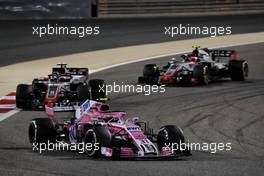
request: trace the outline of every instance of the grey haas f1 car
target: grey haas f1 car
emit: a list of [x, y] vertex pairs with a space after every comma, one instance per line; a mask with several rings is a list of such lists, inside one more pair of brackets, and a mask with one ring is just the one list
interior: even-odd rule
[[32, 110], [44, 109], [45, 105], [51, 106], [57, 111], [69, 111], [73, 110], [84, 101], [87, 99], [97, 100], [98, 99], [105, 98], [105, 94], [102, 90], [100, 93], [100, 86], [103, 88], [104, 80], [97, 79], [93, 79], [89, 80], [89, 73], [88, 68], [75, 68], [69, 67], [65, 64], [58, 64], [57, 63], [58, 67], [52, 68], [52, 73], [46, 77], [35, 78], [30, 85], [26, 84], [21, 84], [17, 85], [16, 92], [16, 105], [18, 108]]
[[248, 64], [246, 60], [237, 60], [237, 52], [233, 50], [211, 50], [206, 48], [202, 49], [196, 48], [192, 54], [186, 54], [181, 56], [183, 60], [177, 61], [173, 58], [168, 64], [161, 69], [155, 64], [148, 64], [144, 66], [143, 72], [143, 76], [139, 77], [138, 80], [139, 83], [152, 84], [163, 84], [172, 83], [177, 84], [194, 86], [195, 85], [207, 85], [210, 81], [214, 81], [222, 78], [226, 78], [230, 77], [234, 81], [244, 81], [248, 76]]
[[87, 100], [77, 109], [74, 117], [67, 118], [69, 119], [62, 122], [63, 117], [55, 118], [52, 108], [47, 107], [46, 111], [49, 117], [50, 118], [41, 118], [33, 119], [29, 126], [29, 140], [33, 147], [39, 144], [66, 144], [64, 145], [82, 144], [86, 146], [84, 151], [79, 153], [84, 153], [91, 157], [103, 157], [115, 159], [128, 158], [177, 158], [181, 156], [187, 156], [191, 155], [189, 148], [177, 147], [173, 148], [170, 146], [177, 146], [185, 144], [185, 140], [182, 129], [174, 125], [166, 125], [160, 128], [156, 134], [153, 133], [153, 129], [149, 128], [149, 123], [141, 121], [140, 122], [138, 117], [131, 118], [127, 118], [125, 112], [121, 111], [111, 111], [108, 105], [104, 103], [90, 100]]

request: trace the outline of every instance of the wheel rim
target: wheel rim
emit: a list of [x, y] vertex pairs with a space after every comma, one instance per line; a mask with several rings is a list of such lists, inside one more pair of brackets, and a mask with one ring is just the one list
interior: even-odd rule
[[244, 62], [243, 65], [243, 77], [245, 80], [248, 76], [248, 66], [247, 62]]
[[207, 66], [206, 65], [203, 69], [204, 80], [204, 84], [207, 85], [209, 83], [209, 79]]
[[[96, 141], [97, 143], [96, 136], [96, 135], [94, 131], [92, 130], [88, 130], [87, 134], [86, 134], [84, 142], [86, 154], [89, 156], [93, 156], [96, 152], [95, 147], [94, 149], [95, 145]], [[88, 143], [92, 145], [91, 150], [87, 150], [86, 148], [86, 144]]]
[[159, 136], [160, 140], [159, 139], [158, 146], [159, 150], [163, 149], [161, 148], [164, 147], [166, 142], [169, 140], [169, 136], [167, 131], [164, 129], [159, 132]]

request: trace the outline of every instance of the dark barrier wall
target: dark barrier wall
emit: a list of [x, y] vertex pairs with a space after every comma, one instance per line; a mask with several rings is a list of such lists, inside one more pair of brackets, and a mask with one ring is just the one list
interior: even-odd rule
[[260, 11], [264, 12], [264, 0], [99, 0], [99, 16], [103, 17], [120, 16], [120, 17], [125, 16], [158, 15], [174, 15], [185, 14], [185, 15], [197, 13], [228, 13], [233, 12], [235, 13], [240, 11], [240, 13], [247, 12], [252, 11], [250, 12], [255, 12]]
[[0, 19], [13, 19], [36, 18], [54, 19], [61, 18], [90, 18], [92, 14], [91, 8], [92, 10], [92, 4], [97, 0], [0, 0]]
[[239, 11], [243, 13], [249, 11], [253, 12], [258, 11], [264, 11], [264, 0], [0, 0], [0, 19], [47, 19], [70, 18], [91, 18], [92, 16], [107, 17], [117, 17], [132, 16], [130, 17], [149, 15], [149, 16], [156, 15], [169, 15], [190, 14], [212, 12], [234, 12]]

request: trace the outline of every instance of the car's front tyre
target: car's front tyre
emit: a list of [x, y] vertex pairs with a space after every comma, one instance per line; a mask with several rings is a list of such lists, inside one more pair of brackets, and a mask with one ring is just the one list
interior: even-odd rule
[[48, 141], [53, 142], [55, 142], [56, 138], [57, 132], [56, 128], [52, 120], [48, 118], [36, 118], [31, 121], [29, 126], [28, 133], [29, 141], [31, 144], [36, 143], [47, 143]]
[[95, 126], [89, 129], [88, 129], [85, 135], [83, 140], [85, 147], [85, 153], [90, 157], [99, 157], [102, 155], [101, 152], [101, 147], [111, 147], [112, 137], [110, 132], [107, 127], [103, 126]]
[[208, 85], [209, 83], [209, 71], [208, 67], [204, 65], [198, 64], [199, 65], [195, 65], [193, 72], [193, 77], [197, 79], [198, 80], [198, 84], [203, 85]]
[[178, 127], [174, 125], [167, 125], [160, 128], [157, 137], [157, 146], [159, 150], [160, 151], [161, 151], [163, 147], [168, 147], [177, 146], [176, 150], [173, 152], [177, 154], [183, 153], [185, 155], [190, 155], [190, 153], [189, 148], [186, 148], [185, 146], [184, 150], [181, 150], [182, 145], [184, 145], [185, 141], [185, 139], [182, 130]]

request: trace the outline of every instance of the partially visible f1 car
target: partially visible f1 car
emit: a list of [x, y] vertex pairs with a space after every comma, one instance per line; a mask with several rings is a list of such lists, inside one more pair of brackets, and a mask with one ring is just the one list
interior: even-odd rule
[[[178, 147], [181, 145], [185, 144], [185, 140], [182, 129], [174, 125], [167, 125], [160, 128], [157, 134], [154, 134], [152, 129], [148, 127], [148, 123], [139, 121], [139, 118], [126, 118], [126, 113], [121, 111], [111, 111], [107, 104], [90, 100], [86, 100], [76, 112], [76, 116], [65, 122], [58, 122], [61, 117], [57, 119], [52, 111], [48, 106], [46, 111], [50, 118], [41, 118], [33, 119], [29, 126], [29, 140], [33, 147], [41, 143], [61, 143], [66, 145], [75, 144], [83, 144], [83, 146], [90, 146], [83, 151], [90, 157], [105, 157], [114, 159], [127, 158], [167, 158], [192, 155], [188, 147]], [[171, 146], [178, 146], [173, 149]]]
[[188, 54], [182, 55], [182, 61], [177, 61], [173, 58], [168, 64], [161, 69], [155, 64], [148, 64], [144, 66], [143, 72], [143, 76], [139, 77], [138, 80], [139, 83], [153, 84], [157, 84], [159, 83], [163, 84], [170, 83], [174, 83], [188, 85], [207, 85], [211, 81], [217, 80], [222, 78], [226, 78], [230, 77], [234, 81], [244, 81], [248, 76], [248, 64], [246, 60], [237, 60], [237, 52], [233, 50], [211, 50], [206, 48], [200, 49], [196, 48], [192, 54]]
[[45, 105], [53, 106], [56, 111], [70, 111], [75, 109], [77, 105], [78, 105], [87, 99], [97, 100], [99, 98], [105, 98], [105, 94], [104, 91], [99, 91], [101, 86], [102, 88], [105, 81], [98, 79], [93, 79], [89, 80], [88, 68], [75, 68], [69, 67], [65, 64], [58, 64], [57, 63], [58, 67], [52, 68], [52, 73], [46, 77], [35, 78], [30, 85], [26, 84], [18, 84], [16, 91], [16, 107], [23, 109], [44, 109]]

